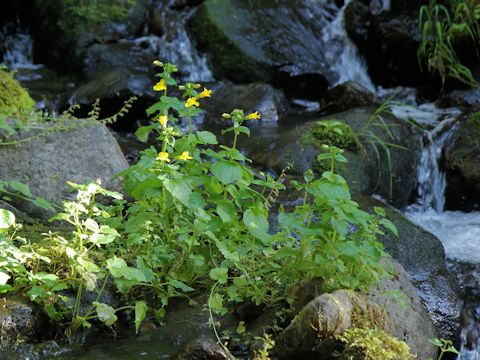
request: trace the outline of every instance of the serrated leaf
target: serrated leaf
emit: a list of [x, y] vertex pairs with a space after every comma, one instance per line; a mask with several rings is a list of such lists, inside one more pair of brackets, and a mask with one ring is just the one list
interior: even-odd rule
[[223, 284], [227, 283], [228, 279], [228, 268], [212, 268], [209, 274], [210, 278], [216, 281], [221, 284]]
[[199, 142], [199, 143], [204, 144], [217, 144], [218, 142], [216, 136], [212, 133], [208, 131], [197, 131], [196, 135]]
[[165, 187], [173, 197], [179, 200], [184, 206], [189, 206], [189, 198], [192, 192], [192, 187], [189, 180], [185, 179], [174, 179], [172, 180], [168, 179], [163, 182]]
[[225, 201], [220, 201], [217, 206], [216, 210], [221, 219], [224, 223], [228, 223], [234, 221], [236, 218], [237, 213], [235, 208], [231, 202]]
[[219, 179], [222, 183], [227, 184], [234, 182], [242, 178], [242, 171], [241, 167], [237, 163], [230, 161], [221, 160], [213, 164], [210, 169], [213, 175]]
[[181, 290], [185, 292], [191, 292], [195, 290], [184, 283], [178, 280], [174, 279], [173, 279], [169, 281], [169, 284], [176, 288]]
[[15, 215], [11, 212], [7, 210], [3, 209], [0, 209], [0, 229], [7, 229], [15, 225]]
[[32, 198], [33, 196], [29, 188], [29, 186], [23, 183], [15, 181], [11, 181], [7, 183], [9, 187], [10, 187], [16, 191], [29, 198]]
[[116, 315], [115, 314], [115, 309], [112, 307], [106, 304], [97, 302], [93, 302], [93, 305], [95, 305], [98, 319], [104, 323], [106, 324], [104, 325], [110, 326], [114, 324], [117, 320], [118, 319]]

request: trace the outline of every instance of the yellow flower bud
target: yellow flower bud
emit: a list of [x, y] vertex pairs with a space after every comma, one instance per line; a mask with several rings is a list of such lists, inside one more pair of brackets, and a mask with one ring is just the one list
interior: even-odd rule
[[198, 84], [194, 84], [194, 89], [198, 89], [201, 88], [201, 85], [197, 83]]
[[153, 65], [160, 67], [164, 66], [163, 65], [163, 63], [158, 60], [154, 60], [153, 63]]
[[166, 128], [168, 120], [168, 116], [166, 115], [162, 115], [157, 119], [162, 127], [162, 128]]
[[224, 114], [223, 112], [222, 117], [226, 119], [230, 119], [231, 118], [231, 114], [225, 113]]

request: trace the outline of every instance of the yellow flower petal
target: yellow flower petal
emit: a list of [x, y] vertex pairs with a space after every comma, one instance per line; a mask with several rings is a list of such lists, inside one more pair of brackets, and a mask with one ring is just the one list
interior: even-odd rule
[[188, 98], [185, 104], [186, 109], [187, 108], [193, 106], [193, 105], [197, 107], [200, 105], [196, 98], [195, 97], [191, 97], [189, 98]]
[[168, 116], [166, 115], [162, 115], [157, 119], [162, 127], [162, 128], [166, 128], [168, 120]]
[[211, 97], [212, 90], [210, 90], [206, 88], [204, 88], [204, 90], [199, 94], [199, 98]]
[[185, 160], [190, 160], [194, 158], [192, 157], [191, 157], [188, 151], [183, 151], [185, 152], [181, 152], [183, 153], [177, 157], [177, 159], [187, 161]]
[[157, 160], [165, 162], [170, 162], [169, 155], [167, 152], [159, 152], [156, 158]]
[[153, 90], [158, 91], [166, 90], [167, 89], [165, 80], [163, 79], [161, 79], [158, 83], [153, 86]]
[[261, 116], [258, 111], [255, 112], [250, 114], [246, 116], [245, 115], [245, 120], [258, 119], [262, 118], [261, 117]]

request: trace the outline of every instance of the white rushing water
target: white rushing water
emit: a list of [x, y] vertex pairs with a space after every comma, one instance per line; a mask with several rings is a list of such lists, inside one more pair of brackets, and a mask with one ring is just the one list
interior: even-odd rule
[[[29, 33], [25, 29], [19, 28], [12, 34], [6, 34], [4, 38], [4, 50], [3, 63], [10, 69], [38, 69], [43, 65], [33, 64], [33, 40]], [[5, 33], [8, 30], [4, 29]]]
[[[333, 21], [327, 25], [324, 31], [322, 39], [325, 44], [329, 44], [332, 48], [326, 55], [331, 67], [331, 71], [338, 74], [339, 78], [333, 86], [338, 85], [347, 81], [354, 81], [371, 91], [375, 91], [375, 87], [372, 82], [368, 73], [368, 68], [365, 60], [360, 55], [357, 48], [353, 42], [349, 37], [346, 31], [344, 23], [344, 13], [347, 6], [351, 0], [347, 0], [342, 7]], [[333, 46], [337, 50], [333, 52]]]

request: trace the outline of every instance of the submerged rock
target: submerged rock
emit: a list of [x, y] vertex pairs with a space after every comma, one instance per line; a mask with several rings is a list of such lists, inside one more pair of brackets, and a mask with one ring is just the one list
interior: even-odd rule
[[226, 360], [235, 359], [215, 341], [210, 338], [200, 337], [185, 344], [181, 351], [176, 355], [175, 360]]
[[363, 210], [371, 212], [374, 206], [379, 206], [385, 208], [387, 218], [395, 224], [398, 230], [399, 238], [389, 233], [378, 238], [384, 245], [386, 251], [405, 268], [417, 294], [426, 308], [428, 314], [433, 321], [439, 338], [450, 339], [455, 342], [459, 342], [461, 327], [460, 315], [461, 309], [461, 303], [454, 278], [447, 269], [443, 245], [439, 239], [412, 222], [397, 210], [369, 197], [355, 195], [355, 199]]
[[[383, 113], [379, 119], [375, 113], [375, 109], [370, 107], [363, 107], [335, 114], [291, 128], [278, 129], [277, 133], [271, 132], [263, 137], [257, 133], [255, 139], [242, 141], [248, 154], [256, 163], [279, 172], [290, 163], [294, 164], [290, 172], [301, 174], [308, 169], [313, 168], [323, 171], [322, 164], [316, 163], [316, 157], [321, 151], [322, 140], [317, 139], [314, 132], [318, 121], [332, 120], [349, 125], [357, 135], [356, 146], [347, 149], [344, 154], [349, 161], [348, 165], [336, 167], [340, 174], [345, 177], [353, 193], [370, 194], [379, 194], [390, 201], [396, 207], [406, 206], [415, 192], [417, 179], [410, 175], [416, 173], [419, 158], [420, 134], [417, 130], [404, 121], [397, 119], [392, 114]], [[403, 148], [382, 145], [381, 141], [394, 144]], [[391, 170], [389, 166], [388, 153], [391, 160]], [[341, 143], [331, 145], [341, 146]]]
[[[103, 186], [109, 187], [115, 183], [110, 182], [113, 176], [127, 168], [128, 164], [115, 139], [106, 126], [98, 122], [90, 120], [62, 120], [62, 124], [53, 122], [42, 125], [43, 129], [37, 129], [19, 133], [13, 138], [18, 144], [0, 146], [0, 179], [7, 181], [18, 181], [28, 184], [33, 196], [40, 196], [53, 203], [58, 204], [63, 200], [72, 197], [66, 182], [84, 183], [98, 179], [102, 180]], [[31, 203], [14, 201], [14, 205], [20, 210], [35, 216], [45, 217], [50, 215], [35, 207]]]

